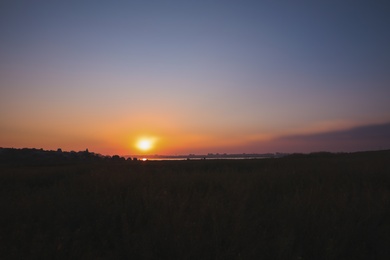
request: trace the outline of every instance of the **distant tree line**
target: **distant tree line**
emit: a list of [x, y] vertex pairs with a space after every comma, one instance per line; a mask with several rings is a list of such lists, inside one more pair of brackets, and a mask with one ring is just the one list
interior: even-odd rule
[[[66, 152], [61, 149], [53, 150], [47, 150], [31, 148], [24, 148], [20, 149], [12, 148], [0, 148], [0, 164], [25, 165], [50, 165], [67, 164], [89, 162], [118, 162], [125, 161], [127, 159], [118, 155], [111, 156], [107, 156], [91, 152], [87, 151], [89, 150], [75, 152], [75, 151]], [[127, 160], [132, 160], [129, 157]]]

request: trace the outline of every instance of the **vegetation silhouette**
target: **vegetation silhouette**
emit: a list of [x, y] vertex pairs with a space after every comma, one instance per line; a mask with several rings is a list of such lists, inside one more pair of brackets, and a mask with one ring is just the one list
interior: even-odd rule
[[[105, 158], [88, 152], [70, 153], [67, 163], [56, 157], [56, 151], [47, 152], [40, 150], [2, 150], [0, 154], [0, 203], [2, 210], [0, 217], [0, 255], [5, 259], [41, 258], [162, 259], [389, 259], [390, 249], [390, 151], [367, 152], [346, 154], [316, 153], [312, 154], [297, 154], [280, 158], [244, 160], [129, 161], [116, 157]], [[59, 164], [46, 164], [46, 158], [38, 163], [31, 162], [30, 152], [58, 159]], [[28, 159], [24, 162], [19, 159], [23, 156]]]
[[4, 164], [15, 165], [33, 165], [37, 166], [42, 165], [58, 165], [80, 163], [92, 162], [113, 161], [123, 161], [126, 159], [117, 155], [111, 156], [104, 156], [100, 154], [93, 153], [88, 150], [76, 152], [75, 151], [65, 152], [60, 148], [55, 151], [49, 151], [41, 149], [29, 148], [18, 149], [12, 148], [0, 148], [0, 163]]

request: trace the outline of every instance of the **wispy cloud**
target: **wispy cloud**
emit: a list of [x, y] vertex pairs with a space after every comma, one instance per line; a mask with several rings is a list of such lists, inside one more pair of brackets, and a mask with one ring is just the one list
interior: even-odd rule
[[257, 150], [273, 152], [311, 152], [320, 151], [341, 152], [345, 152], [369, 150], [373, 150], [390, 149], [390, 123], [383, 124], [375, 124], [356, 127], [345, 130], [331, 131], [313, 134], [307, 134], [287, 135], [278, 137], [272, 140], [266, 141], [255, 142], [248, 146], [249, 150]]

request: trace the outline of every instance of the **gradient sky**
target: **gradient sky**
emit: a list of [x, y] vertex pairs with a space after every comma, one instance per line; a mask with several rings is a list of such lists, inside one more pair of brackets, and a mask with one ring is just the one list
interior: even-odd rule
[[[31, 1], [3, 0], [0, 4], [0, 147], [32, 147], [48, 149], [81, 150], [87, 149], [104, 154], [138, 154], [135, 144], [140, 137], [154, 138], [156, 146], [149, 152], [163, 154], [269, 152], [310, 152], [327, 148], [315, 143], [300, 142], [302, 137], [344, 131], [358, 127], [390, 123], [390, 4], [386, 1], [153, 1]], [[367, 140], [354, 148], [345, 147], [339, 139], [326, 139], [331, 151], [390, 148], [389, 135], [384, 135], [374, 145]], [[295, 136], [299, 136], [292, 147], [289, 141]]]

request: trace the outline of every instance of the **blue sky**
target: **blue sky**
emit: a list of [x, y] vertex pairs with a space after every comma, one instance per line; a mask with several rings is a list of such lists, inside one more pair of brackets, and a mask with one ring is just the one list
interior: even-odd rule
[[[261, 144], [265, 139], [268, 143], [283, 136], [310, 134], [346, 130], [356, 127], [390, 122], [390, 57], [389, 4], [384, 1], [125, 1], [3, 1], [0, 5], [0, 70], [0, 146], [26, 147], [39, 146], [50, 149], [62, 148], [73, 150], [89, 147], [103, 153], [136, 153], [132, 144], [140, 136], [154, 136], [161, 140], [154, 153], [225, 152], [265, 151]], [[311, 151], [317, 147], [296, 145], [297, 151]]]

